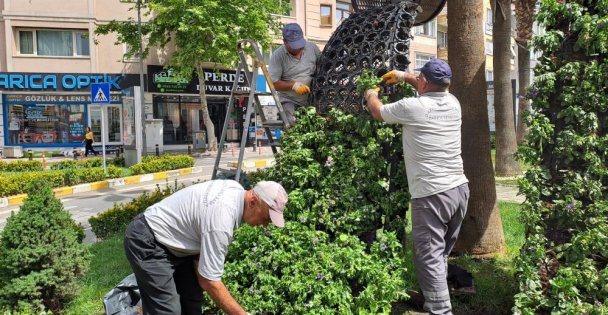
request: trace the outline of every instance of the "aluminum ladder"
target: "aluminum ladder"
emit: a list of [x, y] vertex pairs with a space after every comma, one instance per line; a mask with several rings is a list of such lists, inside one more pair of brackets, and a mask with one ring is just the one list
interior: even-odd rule
[[[284, 129], [289, 128], [289, 123], [265, 64], [263, 56], [258, 45], [254, 40], [248, 39], [244, 39], [237, 42], [237, 50], [240, 60], [240, 64], [237, 69], [235, 78], [229, 99], [229, 102], [220, 138], [220, 141], [212, 175], [212, 179], [216, 179], [220, 170], [229, 172], [232, 170], [220, 169], [219, 166], [226, 138], [230, 114], [233, 110], [235, 106], [235, 99], [241, 96], [248, 96], [248, 100], [243, 125], [243, 129], [236, 172], [234, 180], [239, 181], [242, 170], [243, 159], [248, 135], [249, 126], [253, 115], [255, 120], [255, 112], [261, 118], [261, 124], [265, 131], [274, 155], [277, 153], [277, 149], [280, 145], [271, 132], [270, 128], [275, 128], [280, 127]], [[267, 120], [263, 111], [259, 97], [261, 96], [271, 96], [273, 97], [278, 110], [280, 120]], [[257, 91], [257, 79], [260, 67], [271, 92], [261, 92]], [[246, 86], [244, 88], [237, 85], [242, 72], [244, 74]], [[253, 70], [250, 72], [249, 64], [247, 63], [248, 57], [251, 57]], [[251, 48], [256, 55], [248, 55], [245, 50]]]

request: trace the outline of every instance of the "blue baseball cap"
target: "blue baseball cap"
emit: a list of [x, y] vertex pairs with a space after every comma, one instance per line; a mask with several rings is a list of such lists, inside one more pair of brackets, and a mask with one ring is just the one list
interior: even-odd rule
[[296, 23], [290, 23], [285, 25], [282, 31], [282, 35], [284, 40], [286, 40], [289, 45], [292, 49], [300, 49], [305, 46], [306, 42], [303, 36], [303, 32], [300, 26]]
[[416, 71], [420, 71], [425, 77], [429, 82], [437, 84], [447, 84], [451, 78], [452, 72], [450, 67], [444, 60], [434, 58], [429, 61], [421, 68], [415, 69]]

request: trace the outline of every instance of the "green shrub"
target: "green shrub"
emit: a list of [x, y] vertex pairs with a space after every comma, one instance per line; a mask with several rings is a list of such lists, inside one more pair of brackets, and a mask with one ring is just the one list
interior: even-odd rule
[[[92, 158], [83, 160], [65, 160], [58, 162], [53, 163], [49, 166], [53, 170], [71, 169], [80, 168], [86, 168], [103, 167], [103, 159], [99, 157]], [[107, 159], [106, 164], [115, 166], [120, 167], [124, 166], [124, 157], [117, 157], [119, 158]]]
[[41, 161], [34, 160], [30, 161], [28, 160], [24, 161], [18, 160], [20, 161], [6, 162], [0, 161], [0, 172], [26, 172], [41, 171], [43, 170]]
[[41, 179], [46, 182], [52, 187], [59, 187], [64, 186], [64, 174], [60, 171], [45, 171], [43, 172], [26, 172], [10, 174], [4, 176], [0, 176], [0, 197], [15, 195], [24, 193], [29, 185], [36, 179]]
[[515, 296], [514, 314], [608, 314], [608, 211], [608, 101], [606, 74], [608, 70], [608, 30], [605, 26], [608, 7], [604, 1], [568, 1], [546, 0], [541, 2], [537, 21], [546, 27], [547, 33], [534, 38], [535, 49], [544, 53], [535, 69], [536, 79], [527, 96], [532, 99], [533, 111], [525, 117], [529, 132], [526, 145], [519, 148], [519, 157], [531, 166], [519, 183], [520, 191], [527, 197], [523, 207], [522, 221], [526, 224], [526, 240], [516, 264], [520, 292]]
[[98, 239], [106, 239], [111, 236], [124, 231], [127, 226], [136, 215], [142, 212], [150, 206], [160, 201], [183, 187], [178, 187], [177, 183], [173, 186], [168, 186], [162, 190], [158, 184], [156, 188], [152, 193], [145, 192], [128, 203], [116, 204], [111, 208], [88, 219], [92, 230]]
[[116, 178], [122, 176], [122, 169], [111, 165], [107, 167], [108, 173], [106, 176], [102, 167], [86, 168], [70, 168], [62, 170], [58, 170], [38, 172], [27, 172], [15, 173], [0, 177], [0, 197], [9, 196], [24, 193], [29, 185], [36, 179], [42, 179], [47, 182], [53, 188], [68, 186], [84, 183], [99, 181], [109, 178]]
[[37, 180], [30, 185], [28, 192], [28, 196], [18, 212], [10, 216], [0, 238], [0, 305], [14, 309], [22, 309], [30, 307], [34, 309], [40, 309], [45, 308], [54, 311], [61, 310], [64, 304], [78, 293], [76, 282], [83, 276], [90, 258], [87, 248], [79, 242], [79, 232], [75, 223], [68, 212], [64, 210], [60, 200], [55, 198], [51, 189], [48, 184], [41, 180]]
[[[402, 248], [394, 233], [378, 230], [376, 234], [377, 241], [367, 250], [367, 245], [354, 236], [341, 234], [334, 240], [326, 233], [314, 230], [295, 222], [287, 222], [285, 229], [270, 228], [265, 231], [261, 228], [243, 227], [236, 232], [234, 240], [229, 249], [225, 274], [223, 280], [245, 309], [253, 313], [262, 314], [269, 311], [273, 314], [390, 314], [391, 304], [407, 297], [405, 293], [405, 272], [404, 261], [400, 255]], [[217, 307], [210, 301], [204, 305], [209, 309], [217, 312]]]
[[401, 141], [401, 132], [400, 128], [375, 121], [368, 116], [344, 114], [340, 111], [332, 110], [327, 117], [318, 116], [313, 107], [299, 112], [298, 124], [288, 130], [282, 138], [282, 151], [276, 155], [275, 165], [265, 173], [268, 179], [280, 181], [289, 193], [289, 201], [285, 214], [287, 220], [297, 221], [333, 235], [339, 233], [347, 233], [362, 237], [382, 227], [402, 231], [405, 223], [405, 213], [409, 201]]
[[134, 175], [141, 174], [145, 174], [169, 170], [173, 170], [183, 168], [192, 167], [194, 164], [194, 160], [191, 156], [187, 155], [178, 155], [174, 156], [168, 155], [164, 155], [159, 157], [155, 156], [146, 156], [141, 163], [136, 164], [130, 167], [130, 169]]

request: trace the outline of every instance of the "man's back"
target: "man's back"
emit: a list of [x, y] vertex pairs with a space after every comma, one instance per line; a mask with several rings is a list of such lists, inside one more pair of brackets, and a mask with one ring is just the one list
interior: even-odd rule
[[410, 192], [413, 198], [420, 198], [451, 189], [468, 181], [464, 175], [461, 154], [461, 109], [458, 100], [452, 95], [447, 92], [429, 92], [417, 98], [407, 98], [394, 103], [383, 106], [381, 110], [382, 116], [386, 122], [403, 124], [403, 139], [404, 155]]
[[156, 204], [149, 207], [145, 213], [146, 220], [152, 229], [157, 240], [178, 254], [199, 254], [201, 247], [201, 238], [203, 234], [215, 231], [225, 232], [232, 236], [233, 230], [239, 226], [242, 218], [244, 189], [237, 182], [230, 180], [216, 180], [190, 186], [180, 190]]

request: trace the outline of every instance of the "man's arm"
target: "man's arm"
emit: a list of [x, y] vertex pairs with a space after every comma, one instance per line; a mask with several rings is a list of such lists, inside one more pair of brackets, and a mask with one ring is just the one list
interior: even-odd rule
[[373, 118], [379, 121], [384, 121], [381, 115], [380, 110], [383, 105], [381, 101], [379, 99], [377, 94], [372, 94], [368, 97], [367, 102], [367, 107], [369, 112]]
[[273, 82], [276, 91], [291, 91], [293, 86], [296, 82], [295, 81], [287, 80], [280, 80]]
[[200, 275], [200, 273], [196, 270], [197, 279], [199, 284], [211, 297], [220, 307], [226, 314], [231, 315], [246, 315], [248, 314], [238, 303], [232, 296], [222, 281], [212, 281], [207, 279]]

